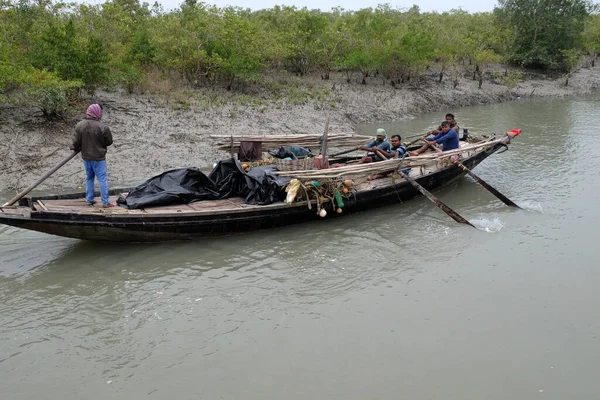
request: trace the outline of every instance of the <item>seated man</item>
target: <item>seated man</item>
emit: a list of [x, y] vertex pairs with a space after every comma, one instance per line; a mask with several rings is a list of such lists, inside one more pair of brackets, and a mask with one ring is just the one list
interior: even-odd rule
[[391, 138], [391, 147], [389, 151], [379, 149], [375, 149], [376, 154], [382, 159], [399, 158], [403, 158], [408, 152], [405, 146], [402, 145], [401, 141], [401, 137], [398, 135], [393, 135]]
[[[375, 152], [375, 149], [378, 149], [386, 151], [390, 150], [390, 143], [386, 139], [386, 131], [382, 128], [377, 129], [377, 134], [376, 138], [367, 144], [363, 146], [359, 146], [358, 149], [371, 152]], [[375, 154], [369, 154], [364, 157], [360, 160], [360, 163], [368, 163], [382, 160], [378, 155], [374, 153]]]
[[455, 130], [457, 133], [458, 135], [459, 131], [459, 127], [457, 123], [453, 114], [449, 113], [445, 115], [445, 120], [449, 122], [451, 128]]
[[418, 150], [409, 152], [410, 156], [417, 156], [428, 149], [431, 146], [437, 144], [442, 144], [442, 150], [445, 151], [456, 149], [459, 147], [458, 135], [456, 130], [450, 128], [450, 123], [447, 121], [443, 121], [441, 125], [442, 130], [435, 137], [426, 139], [426, 143]]
[[[455, 119], [454, 115], [451, 113], [449, 113], [445, 115], [445, 120], [450, 124], [450, 128], [454, 129], [458, 135], [459, 131], [459, 127], [456, 122]], [[435, 135], [439, 134], [441, 131], [441, 126], [437, 129], [431, 130], [427, 132], [427, 136], [434, 134]]]

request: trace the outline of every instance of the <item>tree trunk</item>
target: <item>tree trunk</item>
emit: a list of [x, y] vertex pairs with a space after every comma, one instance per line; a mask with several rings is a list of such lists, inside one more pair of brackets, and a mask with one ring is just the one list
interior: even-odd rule
[[363, 71], [361, 71], [362, 75], [362, 80], [361, 84], [366, 85], [366, 79], [367, 73]]

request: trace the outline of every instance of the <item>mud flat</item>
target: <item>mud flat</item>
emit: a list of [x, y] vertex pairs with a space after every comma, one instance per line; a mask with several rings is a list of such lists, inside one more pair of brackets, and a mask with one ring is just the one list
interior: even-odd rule
[[[329, 80], [302, 78], [310, 85], [311, 89], [328, 93], [328, 98], [321, 101], [292, 102], [271, 100], [268, 95], [263, 95], [260, 103], [249, 102], [230, 92], [211, 91], [211, 97], [223, 99], [215, 105], [193, 100], [199, 98], [206, 99], [206, 89], [188, 90], [179, 94], [180, 103], [173, 103], [155, 94], [143, 93], [103, 92], [96, 94], [94, 101], [100, 102], [104, 108], [104, 121], [113, 130], [114, 142], [108, 153], [109, 182], [114, 185], [136, 184], [147, 178], [172, 168], [189, 166], [208, 167], [216, 160], [226, 157], [227, 153], [217, 149], [209, 138], [210, 134], [254, 135], [265, 134], [322, 133], [325, 120], [330, 117], [330, 132], [353, 132], [357, 124], [410, 119], [426, 112], [437, 111], [444, 112], [464, 106], [502, 102], [527, 97], [560, 97], [591, 93], [600, 89], [600, 66], [581, 69], [572, 75], [566, 87], [564, 77], [550, 78], [543, 75], [527, 75], [512, 89], [498, 82], [485, 82], [481, 90], [477, 82], [464, 76], [455, 89], [449, 79], [437, 84], [432, 71], [430, 83], [413, 86], [407, 84], [394, 87], [377, 77], [371, 77], [365, 86], [355, 82], [347, 83], [343, 76], [335, 75]], [[69, 153], [68, 146], [75, 124], [85, 113], [60, 122], [49, 122], [43, 119], [37, 109], [0, 104], [0, 191], [9, 194], [28, 185]], [[82, 164], [75, 159], [63, 167], [44, 183], [39, 189], [76, 189], [84, 184], [85, 177]]]

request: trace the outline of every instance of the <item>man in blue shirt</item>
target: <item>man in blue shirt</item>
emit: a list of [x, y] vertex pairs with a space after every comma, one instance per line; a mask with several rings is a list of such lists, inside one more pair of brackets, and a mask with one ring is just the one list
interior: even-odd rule
[[432, 145], [437, 143], [442, 145], [442, 150], [447, 151], [459, 148], [459, 144], [457, 131], [450, 128], [450, 124], [447, 120], [441, 123], [441, 131], [437, 135], [432, 138], [424, 139], [428, 142], [425, 144], [418, 150], [409, 152], [410, 156], [417, 156], [425, 151]]
[[357, 149], [372, 152], [375, 154], [369, 154], [361, 159], [360, 163], [367, 163], [374, 162], [382, 160], [378, 155], [374, 153], [376, 148], [388, 152], [390, 149], [390, 143], [386, 139], [386, 131], [382, 128], [377, 129], [377, 134], [376, 138], [367, 144], [363, 146], [359, 146]]

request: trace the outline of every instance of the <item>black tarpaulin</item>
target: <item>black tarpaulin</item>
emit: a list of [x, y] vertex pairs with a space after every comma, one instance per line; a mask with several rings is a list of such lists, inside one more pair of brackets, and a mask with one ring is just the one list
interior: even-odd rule
[[288, 157], [292, 159], [305, 158], [313, 155], [308, 149], [298, 146], [281, 146], [278, 151], [273, 150], [269, 150], [268, 153], [274, 157], [281, 159], [287, 158]]
[[238, 161], [232, 158], [219, 162], [208, 176], [197, 168], [184, 168], [167, 171], [148, 180], [134, 189], [124, 198], [119, 198], [117, 202], [120, 206], [131, 209], [178, 204], [186, 204], [203, 200], [216, 200], [231, 197], [244, 197], [246, 204], [269, 204], [281, 200], [285, 197], [284, 189], [290, 179], [274, 175], [275, 167], [271, 166], [254, 167], [246, 174]]

